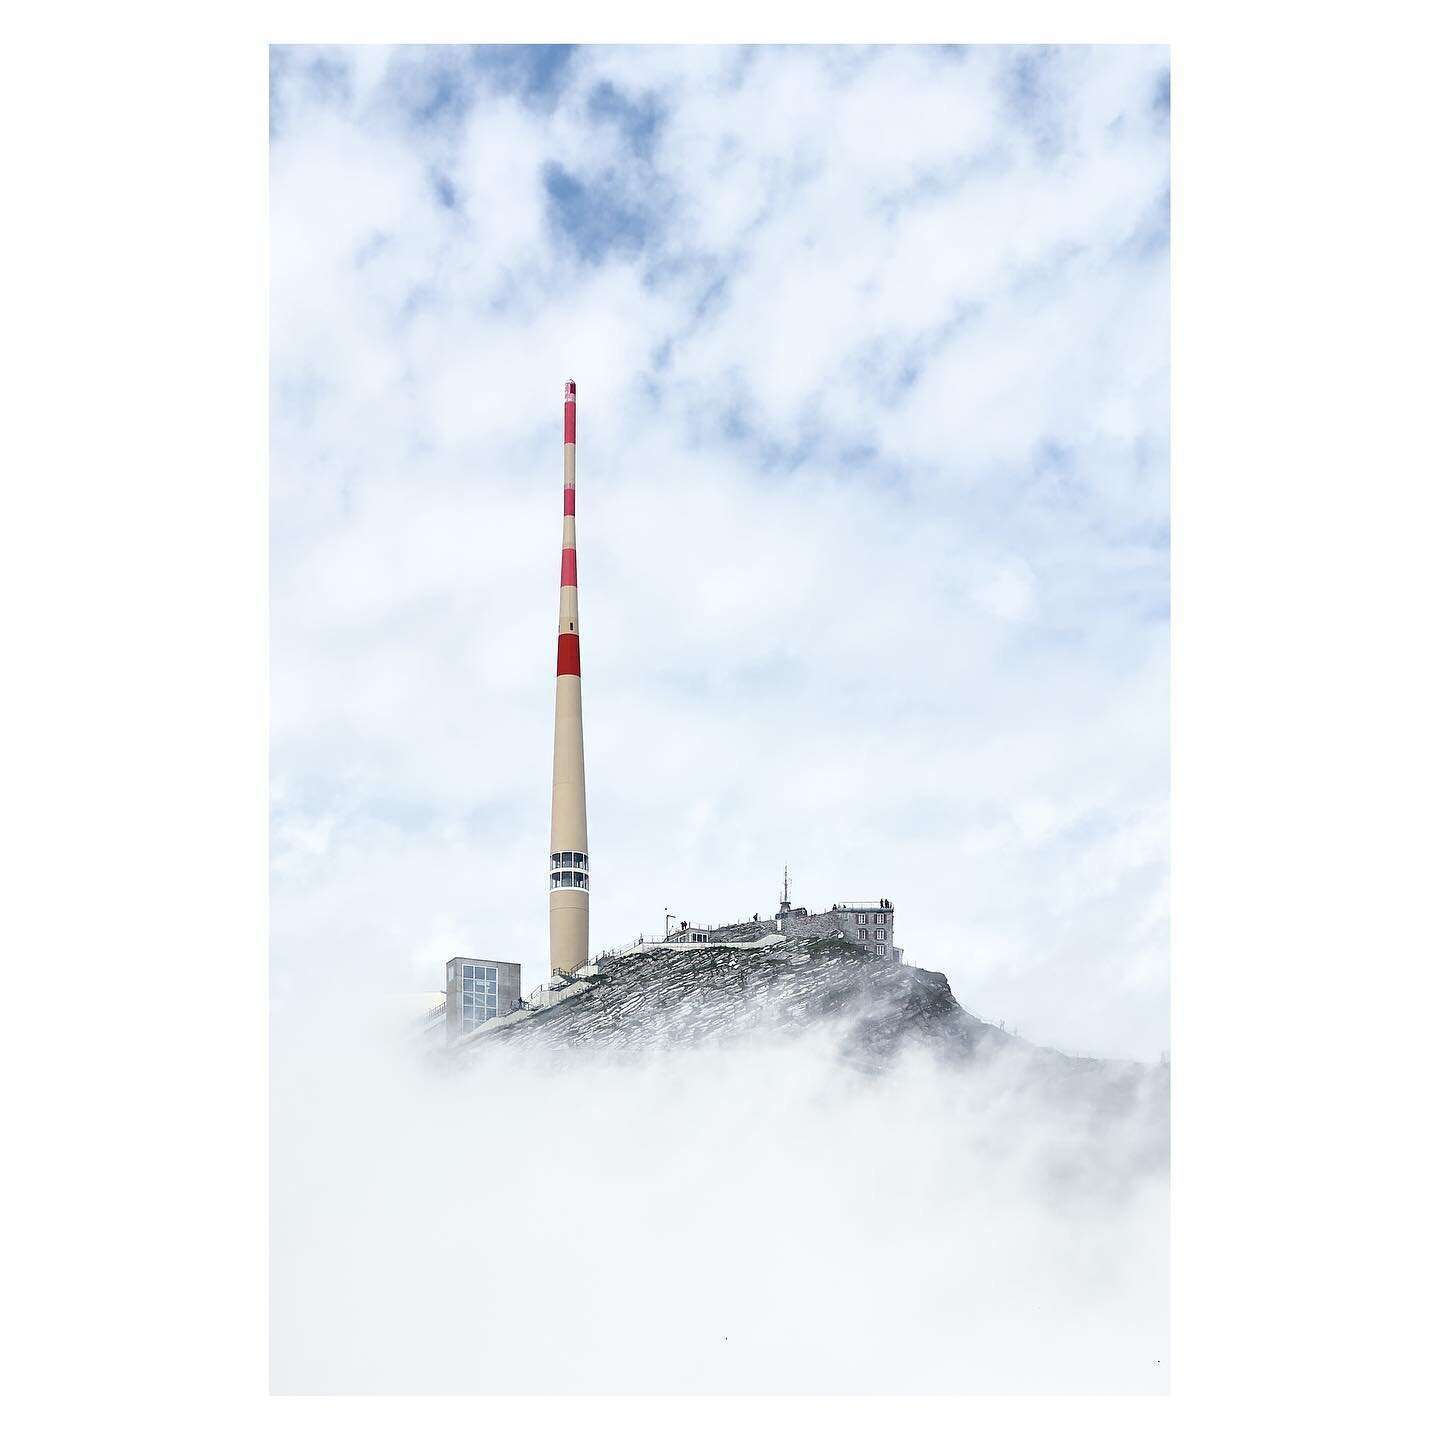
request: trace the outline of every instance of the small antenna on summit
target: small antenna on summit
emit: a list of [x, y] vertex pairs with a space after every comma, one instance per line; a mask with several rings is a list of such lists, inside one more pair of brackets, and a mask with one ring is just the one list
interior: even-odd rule
[[789, 879], [788, 864], [784, 868], [784, 874], [781, 907], [782, 912], [788, 911], [790, 907], [790, 883]]

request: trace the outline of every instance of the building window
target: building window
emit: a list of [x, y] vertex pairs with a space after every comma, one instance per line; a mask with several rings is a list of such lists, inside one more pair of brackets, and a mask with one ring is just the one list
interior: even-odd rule
[[886, 955], [886, 947], [883, 943], [876, 946], [876, 954], [882, 957]]
[[862, 940], [866, 940], [869, 938], [868, 934], [868, 930], [862, 928], [859, 933]]

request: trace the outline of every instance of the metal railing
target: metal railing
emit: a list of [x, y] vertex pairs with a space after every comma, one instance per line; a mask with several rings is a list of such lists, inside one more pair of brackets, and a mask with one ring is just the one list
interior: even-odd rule
[[636, 945], [691, 943], [693, 934], [712, 935], [715, 930], [729, 928], [725, 926], [706, 926], [694, 925], [682, 930], [678, 929], [662, 935], [642, 935], [624, 947], [600, 952], [602, 957], [619, 955]]

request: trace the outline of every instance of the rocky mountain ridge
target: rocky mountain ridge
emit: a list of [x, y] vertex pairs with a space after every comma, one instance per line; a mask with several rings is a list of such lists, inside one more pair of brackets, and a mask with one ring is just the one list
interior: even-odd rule
[[666, 1050], [823, 1031], [832, 1038], [839, 1061], [864, 1070], [881, 1071], [918, 1049], [944, 1064], [959, 1066], [1000, 1059], [1030, 1064], [1061, 1078], [1106, 1077], [1119, 1082], [1160, 1067], [1070, 1056], [1034, 1045], [971, 1014], [955, 999], [945, 975], [877, 957], [865, 948], [837, 938], [807, 940], [779, 937], [756, 946], [695, 943], [644, 947], [604, 960], [599, 969], [565, 984], [544, 1008], [533, 1008], [476, 1032], [465, 1050], [498, 1046], [548, 1050]]

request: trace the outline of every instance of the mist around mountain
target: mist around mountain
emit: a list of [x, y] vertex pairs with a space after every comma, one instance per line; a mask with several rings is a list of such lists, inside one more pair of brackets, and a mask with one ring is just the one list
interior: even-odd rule
[[818, 1026], [832, 1030], [844, 1062], [863, 1068], [884, 1067], [918, 1044], [954, 1064], [992, 1059], [1002, 1052], [1052, 1066], [1057, 1075], [1136, 1076], [1149, 1067], [1066, 1055], [1057, 1050], [1029, 1045], [1017, 1036], [966, 1011], [956, 999], [944, 974], [874, 956], [866, 947], [840, 939], [787, 939], [756, 927], [756, 936], [771, 941], [757, 946], [694, 944], [642, 947], [610, 957], [555, 993], [558, 1003], [504, 1027], [486, 1027], [475, 1041], [533, 1048], [659, 1048], [726, 1043], [763, 1033], [782, 1034]]
[[732, 1050], [764, 1044], [809, 1044], [846, 1070], [877, 1075], [910, 1061], [931, 1063], [955, 1075], [951, 1083], [977, 1083], [980, 1073], [1094, 1125], [1142, 1119], [1156, 1163], [1168, 1158], [1169, 1067], [1076, 1056], [1033, 1044], [964, 1010], [943, 974], [875, 956], [867, 948], [841, 939], [792, 939], [766, 934], [756, 926], [760, 947], [696, 944], [654, 947], [612, 957], [553, 992], [551, 1004], [482, 1029], [457, 1054], [462, 1062], [490, 1048], [620, 1055], [693, 1049]]
[[277, 1017], [274, 1046], [272, 1387], [280, 1393], [1153, 1393], [1168, 1388], [1168, 1068], [1071, 1057], [1030, 1045], [964, 1011], [942, 975], [881, 962], [844, 943], [787, 941], [750, 951], [701, 946], [615, 957], [559, 1004], [495, 1029], [456, 1051], [426, 1054], [387, 1017]]

